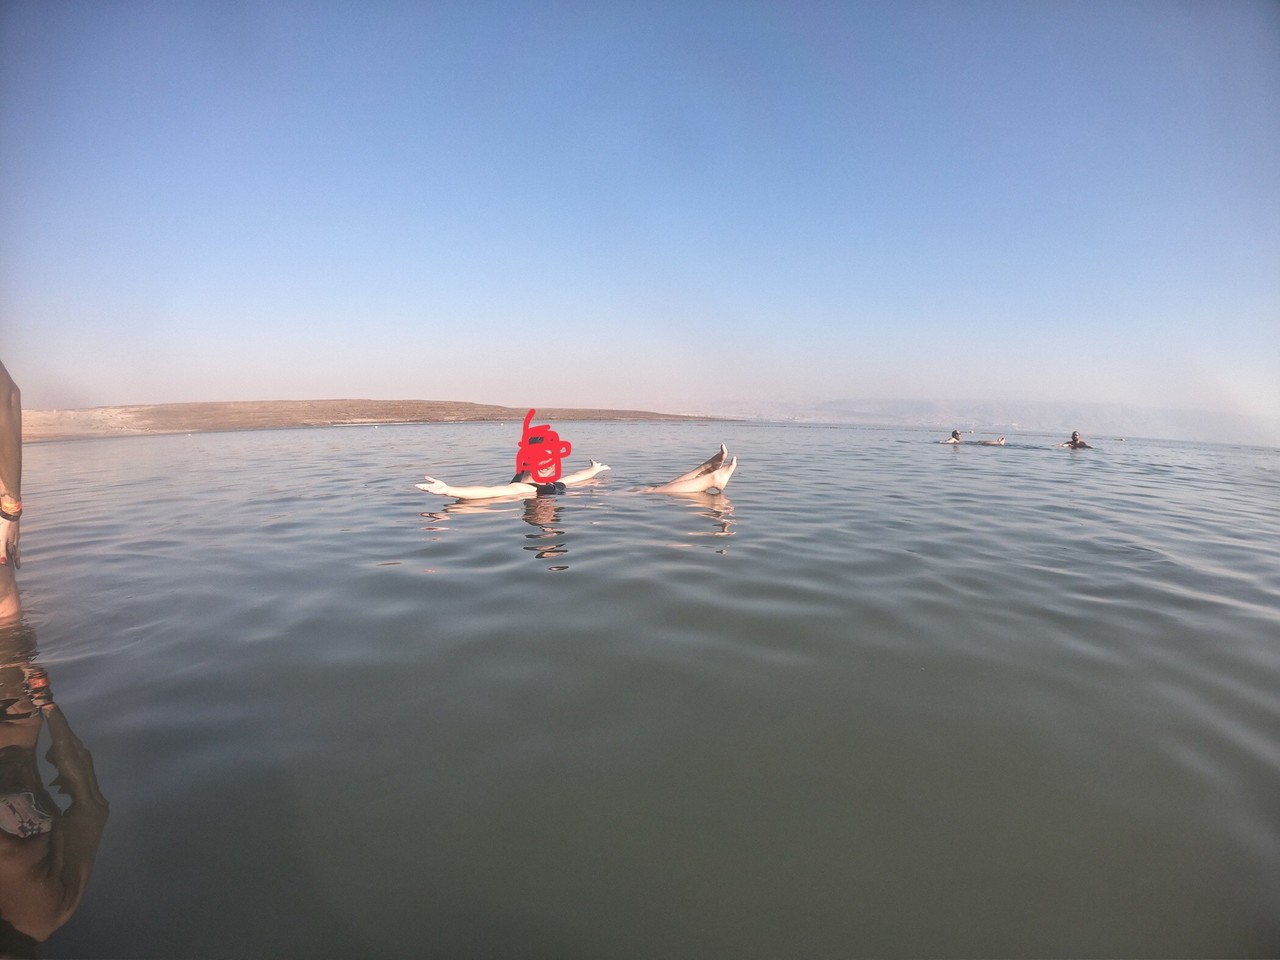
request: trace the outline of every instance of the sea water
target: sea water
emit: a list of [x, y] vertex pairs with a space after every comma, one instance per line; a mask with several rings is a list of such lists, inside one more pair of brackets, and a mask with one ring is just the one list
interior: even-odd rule
[[[305, 957], [740, 958], [898, 956], [1276, 956], [1280, 934], [1280, 450], [1090, 437], [1094, 450], [1057, 449], [1058, 437], [1015, 436], [1003, 447], [937, 445], [933, 433], [760, 423], [557, 423], [576, 469], [592, 456], [613, 466], [597, 483], [551, 498], [463, 506], [413, 489], [425, 472], [454, 483], [502, 483], [512, 473], [520, 424], [437, 424], [171, 436], [27, 446], [21, 594], [59, 705], [89, 751], [111, 811], [83, 902], [43, 951], [62, 957]], [[633, 492], [698, 464], [724, 440], [741, 463], [725, 495], [665, 496]]]

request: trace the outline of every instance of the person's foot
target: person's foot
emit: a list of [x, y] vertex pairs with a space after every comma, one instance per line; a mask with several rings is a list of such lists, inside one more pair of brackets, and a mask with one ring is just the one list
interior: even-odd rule
[[737, 463], [736, 456], [731, 459], [728, 464], [724, 465], [713, 474], [711, 487], [723, 491], [736, 469]]
[[704, 475], [722, 469], [725, 464], [728, 454], [727, 448], [725, 444], [721, 443], [718, 453], [714, 455], [699, 468], [698, 473]]

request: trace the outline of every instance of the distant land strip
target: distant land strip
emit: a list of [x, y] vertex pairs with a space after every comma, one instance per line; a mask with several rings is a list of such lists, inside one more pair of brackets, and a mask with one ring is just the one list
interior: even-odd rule
[[[457, 401], [336, 399], [332, 400], [203, 402], [52, 410], [23, 410], [23, 442], [183, 433], [277, 429], [345, 425], [505, 421], [522, 422], [529, 409]], [[707, 417], [632, 410], [538, 407], [535, 422], [581, 420], [703, 420]]]

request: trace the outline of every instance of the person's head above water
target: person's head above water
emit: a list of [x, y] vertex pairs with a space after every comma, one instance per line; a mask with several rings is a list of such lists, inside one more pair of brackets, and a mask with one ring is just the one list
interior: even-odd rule
[[952, 435], [951, 433], [952, 438], [956, 439], [960, 439], [960, 434], [958, 430], [953, 430]]
[[1071, 435], [1072, 441], [1078, 441], [1082, 438], [1078, 431], [1073, 431]]

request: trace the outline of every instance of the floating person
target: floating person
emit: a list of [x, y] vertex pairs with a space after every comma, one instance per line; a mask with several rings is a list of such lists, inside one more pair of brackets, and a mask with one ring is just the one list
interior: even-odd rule
[[[426, 482], [415, 484], [417, 488], [429, 493], [465, 500], [479, 500], [512, 497], [524, 498], [562, 492], [565, 488], [587, 482], [611, 467], [592, 459], [588, 467], [575, 473], [564, 475], [555, 483], [541, 484], [533, 482], [533, 478], [526, 473], [517, 474], [509, 484], [486, 486], [453, 486], [430, 476], [424, 478]], [[719, 451], [706, 461], [688, 472], [662, 484], [640, 488], [638, 492], [679, 494], [708, 492], [714, 490], [723, 491], [737, 467], [737, 457], [729, 458], [727, 448], [722, 444]]]
[[948, 444], [958, 444], [962, 443], [961, 435], [958, 430], [953, 430], [949, 438], [937, 442]]
[[[572, 450], [572, 445], [560, 437], [548, 424], [532, 427], [531, 422], [536, 411], [531, 408], [525, 418], [516, 460], [516, 473], [508, 484], [453, 486], [430, 476], [414, 486], [426, 492], [465, 501], [546, 496], [564, 492], [568, 487], [588, 482], [611, 467], [592, 458], [587, 468], [567, 475], [561, 473], [561, 462]], [[728, 462], [727, 448], [722, 443], [719, 451], [698, 467], [664, 484], [643, 488], [641, 492], [697, 493], [723, 489], [736, 468], [736, 458]]]
[[1057, 446], [1062, 447], [1066, 447], [1074, 449], [1091, 449], [1090, 445], [1084, 441], [1078, 431], [1073, 431], [1069, 440], [1059, 444]]

